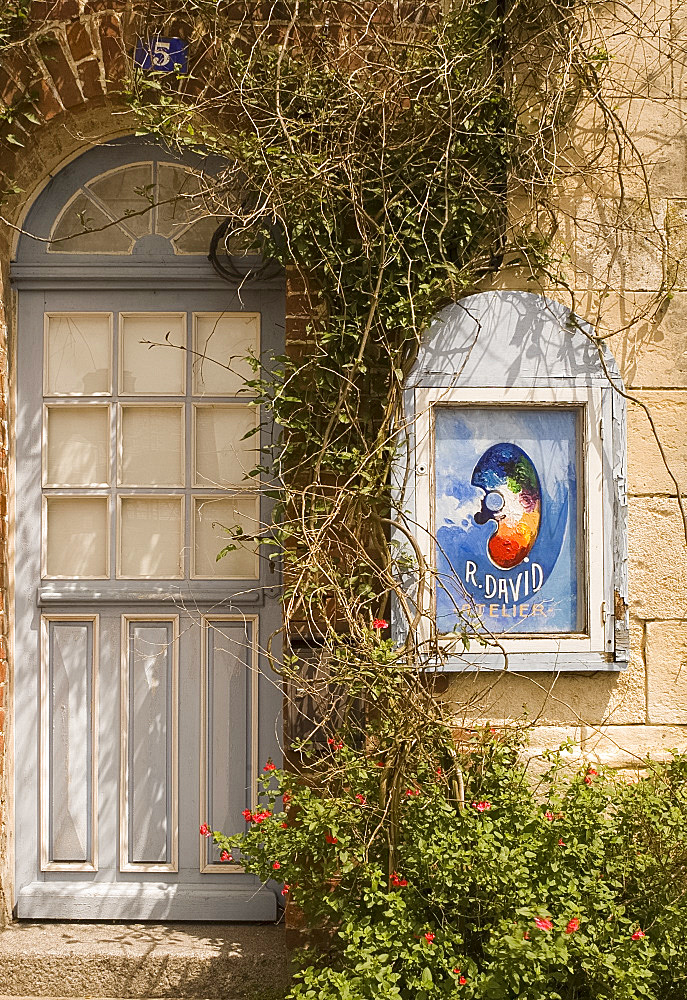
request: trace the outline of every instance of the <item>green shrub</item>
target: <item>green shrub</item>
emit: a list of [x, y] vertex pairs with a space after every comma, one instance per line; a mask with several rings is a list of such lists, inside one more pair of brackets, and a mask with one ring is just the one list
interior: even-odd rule
[[329, 735], [329, 758], [300, 778], [267, 764], [262, 779], [261, 805], [243, 836], [213, 835], [220, 849], [239, 855], [248, 872], [285, 883], [284, 894], [302, 910], [308, 926], [321, 929], [318, 948], [304, 953], [290, 996], [333, 1000], [373, 998], [526, 998], [530, 1000], [624, 1000], [636, 997], [676, 1000], [687, 998], [687, 758], [675, 755], [667, 764], [648, 763], [646, 777], [632, 785], [593, 767], [572, 775], [562, 767], [560, 753], [552, 755], [547, 773], [536, 783], [527, 775], [516, 736], [487, 730], [465, 735], [458, 744], [439, 722], [425, 740], [393, 745], [383, 752], [380, 734], [372, 728], [364, 747], [354, 747], [345, 732]]

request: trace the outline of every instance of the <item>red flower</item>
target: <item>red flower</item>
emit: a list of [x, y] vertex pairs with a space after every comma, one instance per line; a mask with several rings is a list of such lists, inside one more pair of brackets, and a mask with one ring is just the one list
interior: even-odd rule
[[436, 775], [441, 776], [443, 772], [441, 767], [437, 767], [436, 771]]
[[584, 779], [584, 783], [587, 785], [591, 785], [592, 783], [592, 779], [593, 778], [588, 775], [586, 775]]
[[290, 886], [289, 884], [285, 884], [281, 892], [282, 895], [286, 895], [289, 892]]
[[275, 770], [276, 769], [276, 765], [270, 760], [268, 760], [268, 761], [265, 765], [263, 770], [266, 772], [270, 772]]
[[381, 761], [377, 761], [376, 764], [376, 766], [380, 767], [384, 767], [385, 766], [385, 762]]
[[429, 931], [427, 932], [426, 932], [424, 936], [427, 942], [430, 943], [435, 939], [435, 935], [433, 932]]
[[550, 931], [552, 929], [553, 925], [552, 921], [547, 918], [536, 917], [535, 923], [538, 928], [546, 931]]
[[454, 968], [453, 971], [454, 974], [460, 975], [461, 971], [461, 969], [459, 968]]
[[550, 811], [546, 811], [544, 815], [545, 819], [549, 821], [553, 821], [554, 819], [554, 814]]
[[491, 803], [487, 801], [481, 801], [477, 803], [473, 802], [472, 805], [475, 808], [480, 812], [491, 809]]
[[460, 985], [465, 985], [467, 981], [466, 978], [467, 977], [461, 976], [459, 980]]
[[639, 928], [632, 934], [631, 939], [634, 940], [638, 940], [646, 936], [645, 932]]
[[530, 940], [530, 935], [528, 931], [525, 931], [524, 935], [523, 936], [524, 940]]
[[418, 789], [407, 789], [405, 793], [405, 796], [409, 798], [412, 797], [418, 796], [420, 794], [420, 790]]
[[274, 862], [272, 866], [272, 867], [274, 870], [278, 870], [282, 867], [281, 866], [279, 862]]
[[568, 923], [565, 929], [565, 934], [571, 934], [577, 930], [580, 926], [580, 922], [578, 918], [572, 918]]
[[344, 744], [343, 742], [338, 742], [331, 737], [327, 739], [328, 746], [329, 744], [335, 751], [339, 750], [343, 748]]
[[288, 823], [286, 822], [282, 822], [281, 826], [283, 829], [287, 829], [288, 827]]
[[283, 792], [282, 800], [284, 805], [288, 805], [290, 802], [292, 797], [290, 793], [286, 792], [284, 794]]
[[375, 618], [372, 623], [372, 628], [380, 630], [388, 627], [388, 622], [381, 618]]
[[394, 886], [399, 887], [405, 887], [409, 884], [406, 879], [399, 876], [397, 872], [394, 871], [391, 876], [391, 881]]
[[204, 837], [208, 837], [212, 836], [212, 832], [206, 822], [200, 825], [200, 835]]
[[366, 798], [361, 793], [357, 793], [355, 797], [358, 802], [362, 805], [366, 804]]
[[594, 776], [597, 776], [598, 772], [594, 768], [590, 767], [588, 769], [584, 779], [585, 784], [590, 785]]
[[565, 844], [562, 838], [559, 838], [558, 845], [561, 846], [565, 846]]
[[334, 837], [330, 832], [325, 835], [325, 839], [328, 844], [334, 844], [338, 843], [338, 838]]
[[232, 860], [231, 856], [228, 851], [224, 850], [223, 849], [220, 856], [220, 860], [223, 862], [227, 862]]
[[246, 809], [242, 811], [242, 815], [245, 821], [248, 822], [252, 822], [253, 818], [253, 817], [252, 813], [250, 809]]

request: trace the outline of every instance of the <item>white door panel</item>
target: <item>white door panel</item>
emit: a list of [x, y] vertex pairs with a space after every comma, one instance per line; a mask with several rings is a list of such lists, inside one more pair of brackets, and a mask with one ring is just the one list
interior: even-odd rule
[[[35, 919], [275, 919], [277, 887], [262, 887], [235, 864], [224, 864], [198, 830], [201, 821], [231, 833], [243, 828], [242, 809], [254, 807], [257, 772], [268, 755], [277, 760], [281, 690], [261, 651], [260, 636], [272, 634], [280, 620], [275, 569], [249, 540], [219, 563], [214, 559], [234, 524], [241, 523], [249, 536], [270, 514], [255, 482], [242, 480], [268, 436], [237, 440], [258, 420], [235, 379], [202, 372], [183, 344], [212, 342], [213, 322], [222, 354], [231, 349], [231, 334], [266, 356], [278, 352], [281, 295], [209, 289], [137, 291], [121, 287], [88, 293], [21, 291], [16, 376], [15, 634], [16, 844], [17, 916]], [[150, 350], [137, 341], [163, 338], [174, 343]]]

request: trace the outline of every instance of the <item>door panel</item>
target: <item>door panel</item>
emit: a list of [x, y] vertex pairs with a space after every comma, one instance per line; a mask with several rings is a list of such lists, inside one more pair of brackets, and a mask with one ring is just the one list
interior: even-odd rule
[[123, 871], [178, 871], [178, 786], [177, 779], [178, 655], [178, 617], [167, 619], [122, 616], [122, 660], [121, 693], [122, 717], [121, 744], [120, 867]]
[[41, 671], [42, 711], [43, 729], [41, 743], [41, 803], [42, 825], [41, 866], [43, 870], [96, 869], [97, 820], [95, 811], [96, 763], [95, 759], [97, 686], [95, 655], [97, 647], [97, 618], [83, 619], [44, 617], [42, 622], [43, 640]]
[[[20, 294], [16, 383], [15, 648], [16, 652], [17, 916], [35, 919], [274, 919], [279, 888], [260, 885], [237, 864], [223, 862], [197, 829], [202, 821], [230, 833], [244, 829], [242, 810], [254, 807], [260, 761], [279, 758], [281, 691], [259, 643], [279, 627], [278, 576], [250, 536], [270, 517], [269, 504], [254, 481], [242, 479], [270, 438], [269, 428], [242, 442], [246, 430], [259, 425], [259, 415], [239, 390], [249, 367], [238, 361], [228, 373], [220, 364], [249, 348], [265, 357], [282, 352], [283, 294], [207, 289], [137, 291], [121, 287], [94, 293], [25, 291]], [[246, 536], [225, 559], [215, 559], [236, 524]], [[137, 341], [159, 337], [163, 317], [173, 345], [151, 350]], [[203, 359], [177, 347], [199, 344]], [[150, 362], [165, 349], [165, 362]]]

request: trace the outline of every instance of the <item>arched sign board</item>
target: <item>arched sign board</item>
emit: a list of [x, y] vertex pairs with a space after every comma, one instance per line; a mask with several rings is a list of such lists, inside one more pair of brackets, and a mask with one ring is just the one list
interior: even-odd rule
[[[445, 654], [440, 661], [453, 669], [508, 666], [512, 669], [619, 669], [627, 659], [625, 497], [625, 410], [619, 374], [611, 355], [599, 352], [592, 330], [560, 304], [526, 292], [490, 292], [471, 296], [444, 309], [427, 333], [406, 390], [406, 410], [411, 438], [410, 464], [399, 471], [410, 487], [398, 513], [415, 535], [430, 569], [431, 585], [423, 589], [421, 638], [438, 635]], [[489, 645], [472, 642], [464, 656], [458, 638], [464, 629], [497, 640]], [[407, 590], [414, 600], [413, 580]]]

